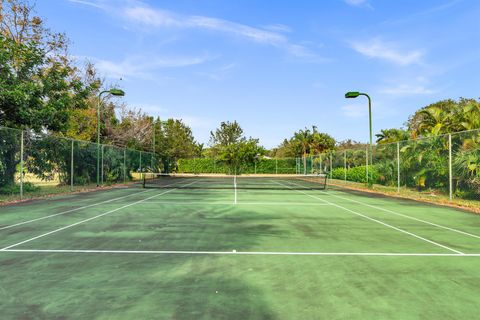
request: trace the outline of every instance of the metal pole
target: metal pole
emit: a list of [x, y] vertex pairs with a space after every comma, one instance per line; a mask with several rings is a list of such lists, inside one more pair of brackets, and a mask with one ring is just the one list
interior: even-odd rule
[[74, 140], [71, 140], [71, 173], [71, 183], [70, 190], [73, 191], [74, 179]]
[[140, 176], [140, 180], [143, 181], [144, 179], [143, 173], [142, 162], [142, 151], [140, 151], [139, 154], [139, 166]]
[[346, 184], [347, 178], [347, 153], [345, 149], [344, 152], [344, 180]]
[[23, 192], [24, 174], [23, 170], [24, 164], [24, 132], [22, 129], [21, 133], [20, 152], [20, 158], [21, 156], [20, 163], [20, 199], [23, 199]]
[[397, 144], [397, 192], [400, 193], [400, 145], [398, 141]]
[[275, 159], [275, 173], [278, 174], [278, 161], [279, 160]]
[[110, 92], [107, 90], [104, 91], [100, 92], [98, 96], [97, 107], [97, 188], [100, 184], [100, 127], [101, 129], [100, 120], [100, 116], [101, 98], [102, 94]]
[[102, 145], [101, 148], [101, 185], [105, 184], [104, 183], [104, 145]]
[[153, 172], [157, 171], [155, 170], [154, 169], [155, 152], [155, 121], [153, 124], [153, 147], [152, 162], [151, 167]]
[[332, 165], [333, 167], [332, 160], [332, 154], [330, 154], [330, 172], [329, 176], [330, 174], [330, 179], [332, 179], [332, 173], [333, 175], [332, 170]]
[[370, 159], [369, 163], [372, 164], [373, 154], [372, 147], [373, 149], [373, 139], [372, 120], [371, 101], [371, 99], [369, 95], [367, 94], [362, 94], [367, 97], [368, 101], [369, 117], [369, 131], [370, 155], [371, 159]]
[[449, 160], [448, 158], [449, 164], [449, 200], [452, 201], [453, 197], [453, 183], [452, 164], [452, 143], [451, 134], [448, 134], [448, 140], [449, 156]]
[[368, 185], [369, 179], [369, 167], [368, 169], [369, 163], [368, 159], [369, 155], [369, 147], [367, 147], [366, 150], [366, 182]]
[[123, 157], [123, 173], [124, 183], [126, 183], [126, 148], [124, 148]]
[[257, 165], [255, 160], [254, 165], [254, 174], [258, 173], [257, 172]]

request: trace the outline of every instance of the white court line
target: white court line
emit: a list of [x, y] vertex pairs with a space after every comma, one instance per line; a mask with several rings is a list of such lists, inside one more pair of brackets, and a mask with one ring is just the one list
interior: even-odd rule
[[[286, 206], [284, 205], [301, 206], [329, 206], [329, 204], [325, 203], [314, 202], [310, 203], [298, 202], [238, 202], [237, 205], [261, 205], [272, 206], [279, 205]], [[232, 205], [232, 202], [185, 202], [163, 201], [148, 201], [145, 203], [154, 204], [177, 205], [182, 206], [182, 205], [186, 206], [191, 205]]]
[[195, 255], [281, 255], [304, 256], [376, 256], [411, 257], [480, 257], [480, 254], [465, 254], [443, 253], [399, 253], [377, 252], [280, 252], [236, 251], [192, 251], [146, 250], [98, 250], [66, 249], [62, 250], [48, 249], [5, 249], [4, 252], [31, 253], [63, 253], [100, 254], [172, 254]]
[[[107, 215], [123, 209], [143, 202], [149, 199], [157, 197], [173, 191], [178, 189], [174, 188], [167, 191], [149, 197], [142, 200], [136, 201], [118, 208], [109, 211], [84, 220], [59, 228], [54, 230], [26, 240], [16, 243], [0, 249], [1, 252], [6, 250], [32, 241], [49, 235], [78, 225]], [[196, 180], [190, 183], [183, 186], [187, 186], [193, 184], [199, 180]]]
[[409, 219], [424, 223], [430, 225], [447, 230], [465, 235], [476, 238], [480, 239], [480, 236], [460, 230], [442, 225], [437, 224], [432, 222], [420, 219], [400, 213], [387, 209], [372, 205], [356, 200], [343, 197], [331, 193], [327, 193], [323, 191], [321, 191], [322, 193], [329, 194], [334, 197], [335, 197], [352, 202], [356, 203], [376, 209], [393, 214], [399, 216]]
[[0, 227], [0, 231], [1, 230], [7, 229], [26, 224], [42, 220], [69, 213], [96, 206], [107, 203], [126, 198], [131, 196], [140, 194], [142, 193], [151, 191], [152, 190], [148, 190], [146, 191], [138, 192], [134, 193], [108, 200], [84, 206], [77, 208], [72, 209], [58, 213], [34, 219], [21, 222], [6, 226]]
[[[312, 198], [317, 199], [326, 203], [328, 203], [336, 207], [344, 210], [374, 222], [378, 223], [387, 227], [398, 231], [429, 243], [456, 253], [461, 255], [466, 254], [460, 251], [441, 244], [437, 242], [430, 240], [413, 233], [400, 228], [394, 226], [384, 222], [370, 217], [355, 211], [349, 209], [342, 206], [323, 199], [306, 193], [300, 190], [294, 190]], [[302, 186], [295, 183], [291, 182], [290, 183], [300, 186]], [[283, 185], [288, 187], [288, 185], [282, 184]]]

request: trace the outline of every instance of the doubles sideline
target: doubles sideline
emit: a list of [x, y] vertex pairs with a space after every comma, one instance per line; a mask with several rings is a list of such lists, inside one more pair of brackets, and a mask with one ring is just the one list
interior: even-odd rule
[[[303, 191], [299, 190], [294, 190], [305, 195], [312, 198], [317, 199], [325, 203], [327, 203], [338, 208], [369, 220], [400, 232], [411, 236], [423, 241], [434, 245], [458, 254], [465, 254], [465, 253], [428, 239], [411, 232], [405, 230], [392, 225], [382, 221], [376, 219], [355, 211], [329, 201], [307, 193]], [[278, 183], [284, 186], [288, 187], [293, 190], [293, 188], [279, 182]], [[289, 183], [299, 186], [298, 184], [291, 182]]]
[[6, 226], [0, 227], [0, 230], [8, 229], [22, 225], [31, 223], [42, 220], [47, 219], [61, 215], [93, 207], [108, 203], [129, 197], [135, 195], [151, 191], [152, 190], [145, 190], [147, 191], [142, 191], [111, 199], [92, 204], [72, 209], [60, 212], [60, 213], [53, 214], [25, 221]]
[[[156, 197], [166, 194], [178, 189], [179, 188], [173, 188], [159, 194], [154, 195], [141, 200], [139, 200], [123, 206], [106, 212], [77, 222], [45, 233], [14, 244], [8, 246], [0, 249], [0, 251], [4, 251], [12, 248], [41, 238], [58, 232], [84, 223], [104, 216], [118, 211], [123, 209], [143, 202]], [[197, 180], [183, 186], [191, 185], [199, 180]]]
[[[428, 221], [400, 213], [387, 209], [373, 205], [369, 204], [353, 199], [351, 199], [337, 195], [329, 193], [328, 194], [330, 195], [337, 198], [359, 204], [376, 209], [393, 214], [399, 216], [412, 220], [433, 226], [454, 232], [468, 236], [480, 239], [480, 236], [457, 229], [450, 227], [449, 227]], [[322, 193], [327, 194], [326, 192], [322, 191], [321, 190]]]

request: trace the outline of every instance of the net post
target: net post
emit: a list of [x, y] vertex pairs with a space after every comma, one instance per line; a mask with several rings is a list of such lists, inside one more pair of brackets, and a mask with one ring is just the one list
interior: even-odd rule
[[452, 201], [453, 197], [453, 184], [452, 165], [452, 141], [451, 134], [448, 134], [448, 147], [449, 155], [448, 159], [449, 175], [449, 201]]
[[24, 175], [23, 169], [24, 165], [24, 132], [22, 129], [21, 133], [20, 150], [20, 199], [23, 199], [23, 193]]
[[71, 174], [70, 181], [70, 190], [73, 191], [74, 181], [74, 141], [72, 138], [71, 143], [71, 168], [70, 176]]
[[126, 182], [126, 149], [124, 146], [123, 155], [123, 173], [124, 185]]
[[397, 151], [397, 193], [400, 193], [400, 143], [398, 142], [396, 143]]

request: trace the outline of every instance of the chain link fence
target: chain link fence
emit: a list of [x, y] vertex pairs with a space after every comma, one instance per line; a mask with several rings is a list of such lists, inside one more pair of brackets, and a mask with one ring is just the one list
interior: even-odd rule
[[142, 172], [151, 171], [160, 171], [161, 163], [156, 155], [152, 153], [108, 145], [70, 139], [42, 133], [36, 133], [31, 130], [22, 130], [0, 127], [0, 201], [12, 201], [19, 199], [76, 191], [96, 187], [98, 181], [98, 185], [109, 185], [128, 182], [141, 179]]

